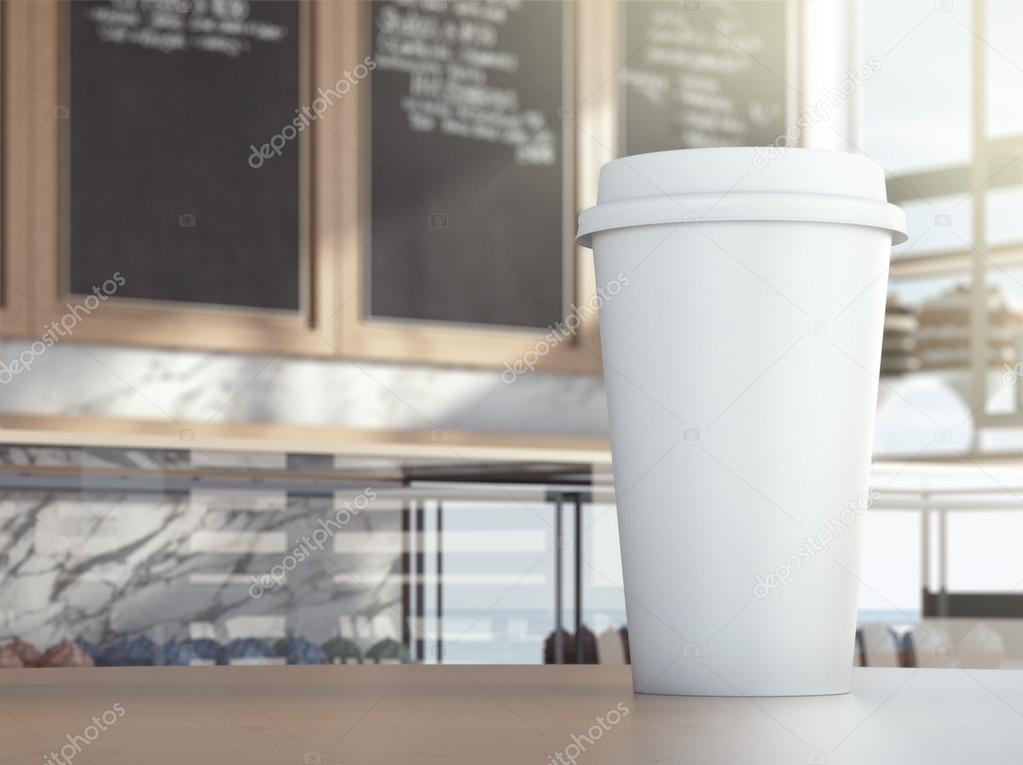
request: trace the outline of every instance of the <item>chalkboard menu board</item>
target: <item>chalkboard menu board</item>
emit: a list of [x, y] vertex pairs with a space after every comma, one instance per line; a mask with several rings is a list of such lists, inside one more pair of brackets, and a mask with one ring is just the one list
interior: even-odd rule
[[622, 4], [626, 65], [618, 75], [622, 88], [622, 154], [633, 154], [671, 149], [722, 146], [773, 145], [786, 131], [787, 3], [783, 0], [743, 0], [717, 3], [712, 0], [666, 2], [641, 0]]
[[374, 1], [371, 14], [372, 58], [370, 126], [371, 154], [369, 232], [366, 264], [370, 282], [368, 313], [376, 317], [514, 327], [545, 327], [563, 318], [566, 244], [565, 159], [562, 106], [571, 102], [565, 84], [564, 8], [561, 3], [505, 1], [440, 3]]
[[300, 308], [301, 277], [300, 174], [302, 135], [309, 121], [297, 116], [300, 104], [300, 10], [298, 2], [248, 2], [244, 0], [192, 0], [181, 2], [68, 2], [67, 99], [61, 117], [67, 118], [66, 252], [70, 291], [87, 294], [118, 272], [124, 280], [115, 297], [293, 310]]

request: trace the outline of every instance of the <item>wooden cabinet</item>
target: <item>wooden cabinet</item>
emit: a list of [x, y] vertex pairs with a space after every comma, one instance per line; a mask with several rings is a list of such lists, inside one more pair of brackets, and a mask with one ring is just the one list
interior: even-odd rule
[[[594, 203], [599, 167], [621, 153], [622, 74], [637, 63], [626, 45], [622, 6], [612, 2], [493, 4], [447, 7], [387, 2], [195, 0], [183, 5], [116, 0], [72, 2], [13, 0], [4, 4], [2, 334], [30, 338], [57, 326], [79, 342], [490, 367], [597, 373], [600, 363], [591, 254], [573, 245], [578, 211]], [[758, 103], [759, 110], [792, 117], [791, 105]], [[757, 13], [776, 8], [791, 20], [793, 3], [771, 2]]]

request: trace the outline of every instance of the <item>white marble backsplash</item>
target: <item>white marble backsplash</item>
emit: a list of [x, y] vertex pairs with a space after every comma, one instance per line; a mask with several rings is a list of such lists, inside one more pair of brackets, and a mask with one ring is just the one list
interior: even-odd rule
[[[595, 436], [607, 434], [607, 415], [601, 377], [537, 373], [522, 375], [509, 384], [502, 381], [500, 370], [439, 368], [330, 359], [280, 358], [236, 354], [155, 350], [79, 344], [66, 340], [35, 358], [29, 370], [10, 376], [0, 388], [0, 413], [226, 422], [273, 422], [310, 426], [406, 430], [454, 429], [481, 432]], [[9, 364], [30, 347], [30, 341], [0, 341], [0, 363]]]
[[[390, 635], [401, 635], [402, 611], [400, 575], [401, 507], [384, 501], [372, 502], [318, 547], [311, 544], [320, 520], [334, 517], [344, 500], [336, 496], [296, 496], [257, 487], [234, 490], [203, 490], [180, 494], [84, 493], [50, 490], [0, 490], [0, 642], [18, 636], [43, 647], [80, 635], [99, 645], [120, 637], [144, 634], [158, 642], [187, 639], [198, 630], [225, 642], [233, 637], [254, 637], [237, 631], [239, 622], [280, 625], [276, 633], [262, 637], [284, 637], [285, 631], [321, 643], [340, 633], [343, 618], [387, 621]], [[58, 449], [0, 446], [0, 464], [62, 466], [83, 469], [121, 467], [156, 469], [202, 463], [207, 456], [176, 450]], [[382, 549], [338, 551], [338, 537], [371, 533], [388, 542]], [[253, 456], [219, 453], [218, 465], [252, 466]], [[261, 455], [261, 461], [271, 460], [285, 466], [285, 455]], [[299, 544], [309, 554], [297, 562], [291, 557]], [[271, 583], [265, 578], [276, 570], [286, 572]], [[366, 634], [363, 651], [379, 636]]]

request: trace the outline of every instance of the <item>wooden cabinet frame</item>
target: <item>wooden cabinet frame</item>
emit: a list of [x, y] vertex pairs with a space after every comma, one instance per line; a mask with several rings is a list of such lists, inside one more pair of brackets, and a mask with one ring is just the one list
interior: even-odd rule
[[[302, 134], [304, 262], [302, 312], [286, 312], [118, 298], [108, 302], [75, 327], [74, 340], [150, 347], [365, 359], [435, 365], [481, 366], [502, 369], [531, 354], [540, 370], [585, 373], [600, 372], [599, 335], [595, 317], [583, 322], [576, 334], [545, 345], [546, 331], [371, 318], [366, 314], [368, 197], [371, 81], [359, 84]], [[65, 0], [9, 0], [4, 3], [3, 127], [5, 154], [3, 173], [3, 266], [6, 283], [0, 330], [3, 335], [33, 334], [64, 314], [77, 297], [66, 294], [66, 160], [63, 144], [68, 121], [61, 116], [66, 90]], [[596, 299], [591, 253], [573, 244], [577, 213], [595, 202], [599, 166], [615, 157], [618, 144], [616, 73], [624, 63], [613, 52], [618, 50], [618, 3], [611, 0], [566, 3], [565, 101], [560, 113], [566, 170], [563, 181], [564, 309], [567, 313]], [[303, 103], [309, 103], [315, 86], [334, 82], [371, 52], [369, 1], [302, 0]], [[797, 34], [790, 48], [790, 76], [796, 76], [794, 50], [799, 43]], [[789, 2], [793, 27], [800, 2]], [[788, 104], [789, 118], [794, 120], [795, 104]]]
[[[370, 87], [359, 87], [343, 105], [341, 135], [334, 141], [332, 161], [343, 168], [339, 207], [344, 235], [338, 243], [339, 267], [336, 272], [336, 292], [340, 306], [334, 328], [337, 345], [346, 356], [408, 362], [499, 367], [515, 362], [542, 345], [549, 329], [524, 330], [374, 318], [366, 315], [368, 280], [366, 262], [370, 149], [369, 121]], [[579, 93], [589, 93], [607, 62], [599, 69], [586, 69], [581, 42], [590, 50], [600, 50], [601, 41], [587, 34], [612, 7], [610, 3], [566, 3], [565, 85], [566, 103], [561, 111], [563, 148], [565, 163], [563, 241], [565, 285], [563, 304], [565, 312], [594, 298], [595, 290], [590, 253], [574, 246], [576, 219], [581, 201], [576, 192], [582, 178], [582, 170], [594, 157], [585, 137], [580, 137], [579, 128], [596, 117], [596, 109], [580, 109]], [[337, 72], [349, 68], [371, 53], [371, 9], [367, 3], [330, 3], [331, 25], [339, 30], [341, 41]], [[596, 320], [585, 322], [577, 334], [557, 344], [541, 357], [536, 368], [579, 373], [600, 373], [600, 358]], [[595, 187], [595, 174], [586, 173], [588, 181]]]
[[[518, 330], [368, 319], [363, 302], [368, 141], [367, 109], [370, 88], [361, 86], [303, 133], [305, 262], [303, 311], [296, 313], [130, 299], [112, 299], [75, 327], [74, 339], [146, 347], [253, 352], [277, 355], [346, 356], [385, 361], [499, 367], [516, 361], [542, 341], [548, 330]], [[18, 44], [8, 53], [19, 65], [4, 68], [4, 114], [32, 132], [12, 161], [5, 163], [4, 185], [18, 194], [6, 196], [4, 236], [15, 256], [5, 263], [8, 279], [23, 281], [29, 299], [14, 321], [4, 322], [3, 335], [11, 335], [58, 320], [78, 298], [67, 291], [66, 179], [66, 4], [60, 0], [13, 0], [6, 4], [11, 23], [4, 36]], [[601, 40], [586, 36], [594, 20], [611, 12], [611, 3], [567, 4], [566, 87], [569, 112], [563, 123], [563, 144], [566, 160], [564, 233], [566, 311], [591, 299], [595, 293], [590, 254], [573, 246], [576, 215], [583, 202], [574, 192], [581, 182], [595, 188], [596, 172], [586, 172], [587, 161], [603, 161], [578, 136], [580, 127], [594, 119], [595, 109], [581, 109], [576, 94], [598, 82], [601, 69], [583, 66], [585, 53], [574, 41], [587, 41], [587, 50], [600, 50]], [[368, 2], [303, 1], [304, 93], [310, 94], [317, 84], [330, 83], [368, 54]], [[542, 369], [594, 373], [601, 369], [596, 321], [587, 321], [575, 336], [566, 339], [538, 362]]]
[[19, 103], [30, 103], [33, 99], [31, 82], [22, 75], [30, 67], [31, 40], [20, 38], [11, 32], [19, 23], [19, 19], [28, 8], [27, 2], [0, 3], [0, 58], [2, 65], [0, 112], [0, 208], [2, 212], [0, 223], [0, 335], [7, 337], [28, 337], [32, 334], [35, 290], [32, 268], [32, 231], [27, 218], [21, 211], [24, 207], [17, 181], [31, 171], [31, 146], [37, 125], [33, 123], [34, 110], [11, 107]]
[[[328, 172], [309, 172], [319, 145], [330, 133], [315, 126], [301, 135], [301, 255], [302, 267], [301, 310], [297, 312], [214, 306], [121, 298], [108, 301], [75, 326], [73, 339], [148, 347], [255, 352], [276, 355], [334, 355], [323, 320], [333, 314], [331, 258], [324, 256], [324, 244], [332, 239], [330, 211], [323, 206], [335, 176]], [[27, 87], [9, 93], [5, 105], [14, 115], [37, 125], [30, 141], [21, 149], [19, 163], [5, 176], [15, 209], [7, 208], [8, 219], [16, 228], [26, 226], [31, 243], [26, 251], [33, 270], [33, 324], [41, 328], [58, 319], [82, 299], [67, 290], [67, 180], [66, 133], [68, 125], [66, 20], [69, 6], [57, 0], [16, 0], [8, 4], [9, 38], [24, 42], [25, 51], [19, 51], [23, 71], [6, 73], [5, 80], [24, 78]], [[301, 102], [306, 104], [314, 82], [329, 76], [314, 52], [334, 45], [327, 28], [311, 21], [319, 4], [303, 2], [300, 22]]]

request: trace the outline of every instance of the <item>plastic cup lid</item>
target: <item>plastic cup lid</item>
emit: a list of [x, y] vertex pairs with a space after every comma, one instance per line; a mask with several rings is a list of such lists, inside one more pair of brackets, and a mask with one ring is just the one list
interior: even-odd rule
[[653, 224], [767, 220], [840, 223], [873, 227], [890, 231], [894, 245], [906, 240], [905, 214], [900, 208], [887, 202], [883, 169], [865, 156], [842, 152], [770, 147], [733, 147], [660, 152], [631, 156], [609, 162], [601, 170], [598, 191], [598, 204], [581, 213], [577, 240], [580, 245], [592, 248], [592, 234], [605, 230]]

